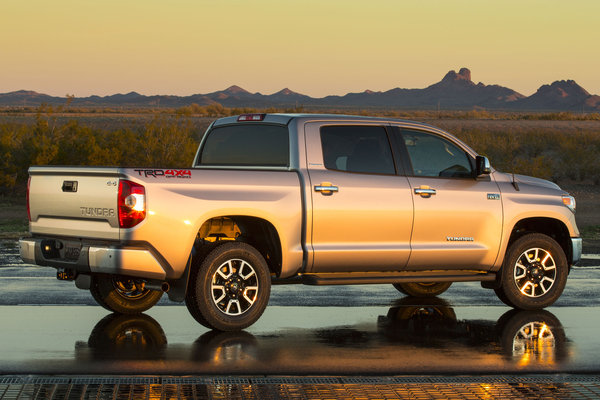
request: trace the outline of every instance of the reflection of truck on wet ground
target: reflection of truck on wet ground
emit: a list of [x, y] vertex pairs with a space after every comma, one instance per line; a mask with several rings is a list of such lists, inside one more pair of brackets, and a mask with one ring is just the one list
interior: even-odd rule
[[539, 309], [554, 303], [563, 291], [571, 265], [580, 259], [581, 242], [574, 218], [575, 200], [553, 183], [539, 179], [502, 173], [491, 168], [489, 161], [446, 132], [425, 124], [407, 121], [330, 115], [287, 115], [255, 114], [218, 119], [208, 129], [190, 169], [59, 167], [30, 167], [28, 210], [32, 237], [20, 241], [21, 256], [26, 262], [58, 268], [58, 279], [74, 280], [78, 287], [90, 290], [97, 303], [118, 313], [139, 313], [154, 305], [166, 290], [173, 301], [184, 301], [198, 323], [221, 330], [243, 329], [258, 320], [268, 302], [271, 283], [300, 283], [317, 285], [392, 283], [401, 292], [415, 296], [434, 296], [446, 290], [452, 282], [481, 281], [484, 287], [493, 288], [504, 303], [522, 309]]
[[[208, 331], [189, 344], [170, 344], [163, 328], [156, 320], [146, 314], [134, 315], [109, 314], [96, 324], [87, 341], [77, 341], [75, 356], [79, 362], [108, 361], [115, 364], [132, 360], [162, 360], [176, 370], [192, 369], [189, 363], [204, 371], [229, 372], [241, 367], [256, 374], [291, 373], [340, 373], [342, 367], [355, 372], [385, 368], [386, 372], [413, 368], [411, 372], [440, 372], [450, 367], [454, 373], [465, 370], [495, 372], [516, 368], [530, 371], [551, 370], [568, 361], [569, 345], [563, 326], [553, 314], [544, 310], [525, 311], [512, 309], [504, 313], [498, 320], [484, 319], [458, 319], [453, 308], [440, 298], [422, 299], [406, 297], [396, 302], [385, 315], [379, 316], [377, 324], [366, 321], [358, 325], [328, 326], [313, 328], [290, 328], [275, 332], [264, 332], [255, 336], [246, 331], [230, 332]], [[455, 359], [458, 353], [464, 365], [457, 368]], [[417, 363], [407, 362], [413, 358]]]

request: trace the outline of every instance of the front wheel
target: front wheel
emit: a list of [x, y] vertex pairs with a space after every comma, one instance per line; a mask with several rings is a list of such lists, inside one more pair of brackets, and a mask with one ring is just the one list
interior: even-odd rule
[[195, 268], [191, 271], [190, 280], [186, 297], [186, 305], [191, 314], [199, 323], [209, 328], [224, 331], [241, 330], [253, 324], [262, 314], [269, 300], [271, 279], [269, 269], [263, 257], [254, 247], [242, 242], [231, 242], [217, 247], [208, 254], [199, 267]]
[[91, 283], [90, 291], [96, 302], [107, 310], [122, 314], [138, 314], [147, 310], [156, 304], [162, 296], [163, 292], [147, 289], [144, 280], [140, 279], [115, 276], [94, 276]]
[[536, 310], [550, 306], [559, 298], [565, 288], [568, 272], [568, 265], [564, 251], [556, 241], [548, 236], [542, 234], [532, 233], [523, 236], [515, 241], [508, 249], [502, 268], [502, 286], [495, 290], [499, 298], [506, 304], [512, 307], [525, 310]]
[[452, 282], [409, 282], [405, 283], [396, 283], [392, 285], [399, 291], [404, 294], [415, 297], [434, 297], [439, 295], [443, 293], [450, 287]]

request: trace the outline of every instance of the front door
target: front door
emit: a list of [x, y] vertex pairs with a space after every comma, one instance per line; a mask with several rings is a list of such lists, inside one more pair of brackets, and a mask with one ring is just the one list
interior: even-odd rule
[[501, 241], [502, 227], [502, 205], [499, 188], [489, 175], [475, 178], [473, 172], [474, 164], [464, 150], [447, 139], [429, 132], [402, 130], [402, 137], [412, 170], [408, 178], [414, 203], [414, 225], [411, 242], [412, 252], [407, 266], [409, 270], [446, 269], [489, 269], [495, 262]]

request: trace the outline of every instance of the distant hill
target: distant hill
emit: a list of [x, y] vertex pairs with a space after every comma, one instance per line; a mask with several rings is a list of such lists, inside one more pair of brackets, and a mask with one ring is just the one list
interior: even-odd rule
[[[540, 111], [577, 111], [596, 112], [600, 111], [600, 96], [592, 95], [572, 80], [556, 81], [549, 85], [543, 85], [532, 95], [527, 97], [507, 87], [474, 83], [471, 79], [471, 70], [462, 67], [458, 73], [451, 70], [440, 81], [422, 89], [412, 89], [396, 88], [382, 92], [367, 90], [357, 93], [351, 93], [341, 96], [333, 95], [320, 98], [315, 98], [295, 92], [287, 88], [272, 94], [251, 93], [238, 86], [234, 85], [224, 90], [205, 94], [196, 94], [189, 96], [159, 95], [147, 96], [134, 92], [101, 97], [95, 95], [73, 99], [71, 104], [75, 106], [169, 107], [178, 107], [196, 104], [203, 106], [217, 103], [227, 107], [251, 107], [256, 108], [306, 106], [363, 108], [368, 107], [414, 109], [437, 109], [464, 110], [479, 108], [491, 110]], [[66, 98], [49, 96], [32, 91], [21, 90], [0, 95], [0, 106], [37, 106], [42, 104], [61, 105], [66, 103]]]
[[532, 95], [521, 100], [517, 105], [521, 108], [535, 110], [575, 110], [579, 111], [584, 110], [600, 110], [600, 96], [590, 94], [573, 80], [556, 81], [549, 85], [543, 85]]

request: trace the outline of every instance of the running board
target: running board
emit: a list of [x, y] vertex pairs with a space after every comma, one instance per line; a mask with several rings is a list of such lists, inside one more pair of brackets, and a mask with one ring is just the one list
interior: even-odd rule
[[407, 282], [457, 282], [480, 281], [494, 281], [497, 274], [484, 271], [472, 271], [455, 270], [451, 271], [417, 271], [395, 272], [357, 273], [326, 273], [302, 274], [302, 283], [306, 285], [343, 285], [366, 284], [389, 284]]

